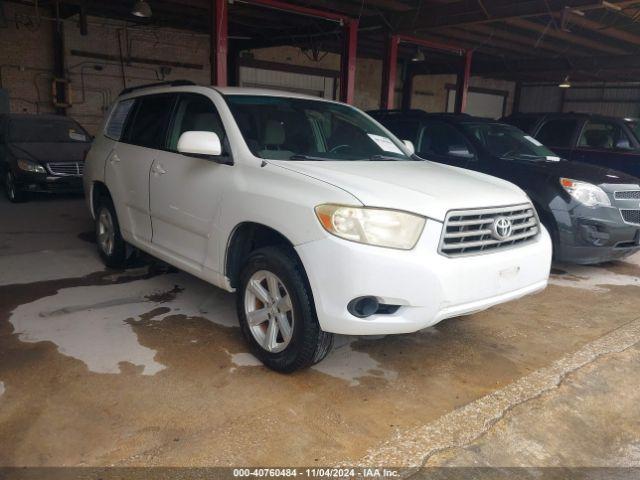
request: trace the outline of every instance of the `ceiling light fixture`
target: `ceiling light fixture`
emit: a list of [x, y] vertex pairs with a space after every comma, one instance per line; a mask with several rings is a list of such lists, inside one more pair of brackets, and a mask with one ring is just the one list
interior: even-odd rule
[[411, 59], [412, 62], [424, 62], [426, 59], [424, 52], [420, 49], [417, 49], [414, 55]]
[[559, 89], [560, 88], [571, 88], [570, 78], [568, 74], [560, 84], [558, 84]]
[[131, 11], [131, 14], [137, 17], [144, 18], [148, 18], [152, 16], [152, 11], [150, 5], [144, 0], [136, 0]]

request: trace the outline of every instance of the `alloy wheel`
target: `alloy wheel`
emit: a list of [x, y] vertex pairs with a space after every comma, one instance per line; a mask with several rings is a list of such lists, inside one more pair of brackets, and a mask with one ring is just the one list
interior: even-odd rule
[[271, 272], [265, 270], [261, 270], [254, 273], [250, 278], [246, 286], [244, 297], [245, 316], [252, 336], [263, 349], [271, 353], [277, 353], [282, 351], [288, 346], [292, 339], [294, 326], [294, 314], [290, 296], [288, 290], [278, 276]]
[[15, 200], [16, 196], [15, 184], [13, 180], [13, 176], [11, 172], [7, 172], [5, 176], [5, 188], [7, 195], [11, 201]]
[[115, 233], [113, 220], [111, 214], [107, 208], [102, 208], [99, 214], [97, 226], [97, 239], [100, 247], [104, 254], [110, 257], [113, 253], [115, 242]]

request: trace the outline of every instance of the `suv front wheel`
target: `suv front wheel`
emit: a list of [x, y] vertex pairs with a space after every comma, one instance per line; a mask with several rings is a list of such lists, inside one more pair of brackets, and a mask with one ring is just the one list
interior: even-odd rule
[[5, 174], [4, 181], [4, 187], [6, 195], [10, 202], [15, 203], [19, 203], [23, 202], [27, 200], [27, 195], [15, 182], [15, 178], [13, 174], [10, 170], [7, 170]]
[[268, 367], [274, 370], [286, 373], [311, 366], [324, 358], [331, 349], [333, 342], [333, 335], [321, 330], [317, 319], [309, 286], [302, 266], [293, 252], [283, 247], [267, 247], [255, 251], [249, 257], [241, 273], [237, 299], [238, 316], [243, 334], [251, 347], [252, 353]]

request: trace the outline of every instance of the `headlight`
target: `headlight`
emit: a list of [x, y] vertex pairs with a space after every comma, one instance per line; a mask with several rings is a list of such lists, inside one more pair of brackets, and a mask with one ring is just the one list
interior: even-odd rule
[[44, 167], [37, 163], [24, 159], [20, 159], [16, 162], [19, 168], [24, 171], [35, 173], [46, 173]]
[[321, 224], [328, 232], [341, 238], [364, 244], [406, 250], [412, 249], [416, 244], [424, 227], [426, 220], [420, 216], [399, 211], [374, 208], [341, 206], [341, 205], [326, 204], [315, 207], [315, 212]]
[[588, 183], [566, 178], [561, 178], [560, 182], [564, 189], [576, 200], [584, 205], [589, 207], [598, 206], [611, 206], [610, 200], [607, 194], [598, 186]]

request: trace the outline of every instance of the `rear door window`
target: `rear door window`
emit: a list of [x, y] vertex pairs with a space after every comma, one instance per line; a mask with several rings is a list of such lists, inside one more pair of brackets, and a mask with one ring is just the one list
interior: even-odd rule
[[583, 130], [577, 146], [589, 148], [612, 150], [620, 149], [627, 150], [633, 149], [630, 139], [623, 129], [621, 125], [613, 122], [589, 120]]
[[420, 121], [416, 120], [409, 121], [395, 119], [391, 120], [379, 122], [384, 124], [396, 137], [402, 140], [409, 140], [415, 144], [418, 140], [418, 134], [420, 127]]
[[127, 131], [125, 137], [125, 142], [144, 147], [158, 149], [163, 149], [165, 144], [168, 126], [176, 98], [176, 94], [159, 94], [142, 97], [138, 99], [132, 123], [127, 127]]
[[569, 148], [573, 147], [573, 140], [578, 123], [577, 119], [553, 119], [545, 122], [540, 129], [536, 136], [537, 140], [546, 146], [552, 147]]
[[519, 117], [517, 116], [506, 119], [506, 122], [518, 128], [524, 132], [531, 132], [535, 126], [538, 121], [539, 117], [529, 116], [523, 116]]
[[419, 155], [422, 154], [427, 155], [432, 154], [444, 156], [466, 158], [471, 158], [475, 157], [472, 147], [463, 134], [459, 132], [456, 128], [443, 122], [435, 122], [431, 121], [425, 123], [416, 149]]

